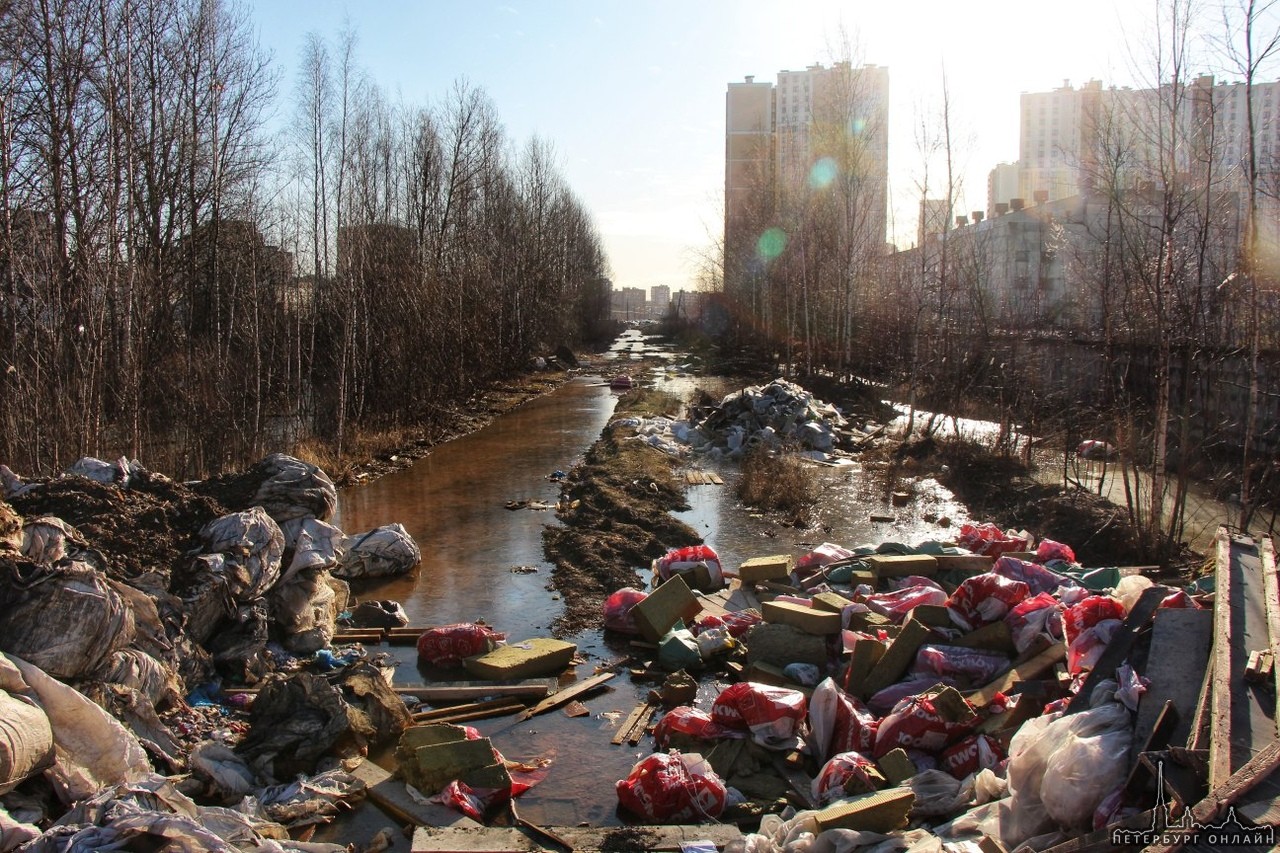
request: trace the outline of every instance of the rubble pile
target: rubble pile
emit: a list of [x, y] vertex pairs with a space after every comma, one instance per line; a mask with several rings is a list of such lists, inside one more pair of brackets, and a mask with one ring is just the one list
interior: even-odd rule
[[[166, 838], [186, 849], [297, 849], [287, 828], [330, 818], [338, 809], [333, 803], [360, 798], [364, 785], [345, 772], [374, 744], [394, 738], [411, 723], [404, 702], [391, 690], [389, 670], [358, 645], [336, 655], [332, 650], [339, 617], [352, 601], [349, 579], [407, 572], [421, 560], [417, 545], [399, 524], [350, 537], [328, 522], [336, 507], [336, 487], [322, 470], [289, 456], [275, 453], [243, 474], [192, 485], [179, 484], [132, 461], [81, 460], [60, 478], [27, 481], [0, 465], [0, 688], [5, 723], [0, 733], [0, 852], [29, 841], [24, 850], [132, 848]], [[239, 803], [231, 814], [220, 806]]]
[[1211, 599], [1154, 583], [1133, 569], [1084, 570], [1068, 545], [989, 525], [964, 524], [954, 541], [844, 548], [829, 542], [803, 555], [776, 554], [748, 559], [735, 572], [723, 567], [731, 585], [712, 594], [694, 592], [707, 575], [688, 566], [693, 555], [722, 568], [713, 550], [675, 552], [655, 564], [653, 590], [620, 589], [604, 606], [609, 630], [634, 634], [636, 647], [652, 649], [632, 677], [656, 679], [676, 670], [731, 679], [707, 710], [650, 696], [661, 708], [653, 729], [655, 753], [640, 760], [616, 789], [623, 810], [649, 823], [760, 820], [759, 828], [723, 849], [756, 853], [797, 850], [1045, 850], [1119, 821], [1148, 819], [1156, 799], [1155, 779], [1132, 774], [1138, 757], [1170, 743], [1153, 734], [1150, 706], [1138, 713], [1155, 668], [1148, 627], [1158, 613], [1209, 606]]
[[852, 426], [835, 406], [819, 400], [803, 387], [780, 378], [762, 386], [751, 386], [728, 395], [716, 406], [693, 411], [688, 419], [630, 417], [617, 419], [613, 424], [635, 428], [635, 438], [673, 456], [693, 454], [737, 459], [756, 446], [777, 449], [787, 446], [799, 447], [806, 456], [823, 462], [841, 458], [841, 447], [858, 446], [872, 436]]

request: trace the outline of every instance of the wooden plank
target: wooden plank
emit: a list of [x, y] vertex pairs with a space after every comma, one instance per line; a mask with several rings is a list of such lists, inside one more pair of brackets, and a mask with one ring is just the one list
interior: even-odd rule
[[709, 476], [712, 484], [717, 485], [723, 485], [724, 481], [721, 476], [711, 471], [708, 476]]
[[637, 705], [629, 714], [620, 725], [611, 739], [611, 744], [616, 745], [620, 745], [625, 742], [644, 711], [650, 707], [650, 703], [644, 702]]
[[657, 708], [657, 704], [650, 703], [646, 707], [628, 734], [626, 739], [629, 746], [636, 746], [646, 733], [650, 722]]
[[[1270, 648], [1273, 668], [1272, 673], [1276, 695], [1280, 697], [1280, 666], [1275, 665], [1280, 659], [1280, 579], [1277, 579], [1274, 546], [1270, 537], [1263, 537], [1259, 542], [1259, 556], [1264, 584], [1265, 604]], [[1277, 735], [1280, 735], [1280, 714], [1276, 714]]]
[[398, 821], [421, 827], [449, 827], [463, 829], [480, 828], [481, 824], [447, 807], [437, 804], [419, 802], [409, 794], [403, 782], [393, 778], [389, 772], [371, 761], [365, 760], [351, 773], [365, 784], [370, 800]]
[[545, 680], [528, 680], [517, 682], [506, 683], [492, 682], [473, 682], [461, 684], [445, 684], [412, 686], [398, 685], [392, 688], [398, 695], [414, 695], [424, 702], [435, 703], [459, 702], [494, 696], [520, 697], [532, 699], [545, 698], [550, 691], [549, 682]]
[[1042, 676], [1066, 657], [1066, 648], [1064, 643], [1058, 642], [1051, 645], [1032, 658], [1013, 667], [981, 689], [968, 693], [965, 697], [973, 707], [980, 709], [991, 703], [997, 693], [1008, 693], [1018, 682], [1032, 680]]
[[1104, 680], [1115, 678], [1115, 670], [1127, 660], [1139, 634], [1144, 630], [1162, 601], [1171, 592], [1168, 588], [1156, 585], [1144, 590], [1126, 618], [1120, 629], [1115, 633], [1077, 693], [1070, 699], [1064, 713], [1068, 715], [1089, 708], [1090, 698], [1097, 685]]
[[619, 674], [615, 671], [606, 671], [558, 691], [522, 713], [518, 719], [522, 721], [560, 706], [588, 692], [604, 685]]
[[436, 709], [425, 712], [414, 713], [412, 717], [413, 723], [438, 722], [456, 723], [515, 713], [526, 706], [518, 697], [496, 697], [494, 698], [473, 703]]
[[1230, 540], [1226, 527], [1219, 527], [1216, 535], [1215, 572], [1215, 617], [1212, 668], [1213, 672], [1209, 739], [1210, 761], [1209, 785], [1211, 790], [1225, 784], [1231, 775], [1231, 726], [1232, 722], [1231, 645], [1231, 595]]
[[[1225, 811], [1256, 786], [1263, 782], [1280, 768], [1280, 739], [1277, 739], [1219, 785], [1211, 787], [1210, 793], [1191, 809], [1192, 819], [1201, 824], [1215, 823], [1224, 815]], [[1181, 848], [1180, 844], [1156, 844], [1144, 849], [1149, 853], [1166, 853]]]
[[[1149, 681], [1148, 690], [1140, 697], [1135, 730], [1140, 738], [1151, 729], [1167, 701], [1172, 701], [1179, 714], [1179, 719], [1169, 742], [1181, 746], [1185, 745], [1193, 729], [1195, 713], [1203, 683], [1203, 675], [1209, 664], [1213, 640], [1213, 611], [1206, 609], [1164, 608], [1154, 614], [1150, 650], [1144, 675]], [[1130, 763], [1135, 763], [1141, 745], [1136, 738]]]

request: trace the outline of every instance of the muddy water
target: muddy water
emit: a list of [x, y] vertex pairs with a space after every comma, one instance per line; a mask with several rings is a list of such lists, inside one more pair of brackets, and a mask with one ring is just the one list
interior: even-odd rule
[[[354, 591], [362, 598], [393, 598], [403, 603], [413, 626], [438, 625], [482, 619], [515, 641], [549, 634], [550, 624], [562, 609], [548, 587], [552, 568], [542, 554], [542, 526], [556, 523], [553, 510], [506, 509], [509, 500], [556, 502], [560, 488], [549, 476], [571, 468], [598, 436], [611, 414], [617, 397], [596, 377], [579, 377], [556, 391], [528, 403], [477, 432], [445, 444], [411, 467], [340, 495], [336, 523], [345, 531], [360, 531], [394, 521], [404, 524], [423, 550], [423, 562], [413, 576]], [[586, 821], [598, 825], [618, 825], [613, 782], [624, 777], [644, 747], [614, 747], [609, 742], [616, 724], [648, 692], [622, 675], [615, 680], [616, 690], [585, 700], [591, 714], [573, 719], [558, 710], [514, 726], [511, 717], [473, 723], [511, 760], [552, 759], [546, 779], [521, 798], [521, 814], [528, 819], [563, 825]], [[457, 679], [457, 674], [420, 671], [412, 647], [380, 647], [397, 660], [397, 684], [412, 685], [426, 680]], [[622, 656], [626, 648], [610, 649], [599, 632], [570, 638], [588, 661], [577, 669], [581, 678], [593, 674], [595, 664]]]

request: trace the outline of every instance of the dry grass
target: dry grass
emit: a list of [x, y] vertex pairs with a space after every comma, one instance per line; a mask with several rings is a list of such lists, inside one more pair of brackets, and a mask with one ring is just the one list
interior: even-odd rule
[[333, 445], [315, 438], [301, 440], [293, 449], [292, 454], [303, 461], [318, 466], [336, 481], [342, 480], [358, 466], [373, 460], [385, 459], [413, 445], [421, 436], [421, 432], [403, 428], [394, 428], [382, 430], [360, 431], [347, 441], [340, 457]]
[[784, 513], [795, 526], [807, 526], [812, 520], [811, 514], [821, 492], [815, 469], [790, 453], [773, 453], [758, 447], [745, 455], [742, 464], [742, 474], [737, 490], [739, 498], [746, 504], [763, 510]]

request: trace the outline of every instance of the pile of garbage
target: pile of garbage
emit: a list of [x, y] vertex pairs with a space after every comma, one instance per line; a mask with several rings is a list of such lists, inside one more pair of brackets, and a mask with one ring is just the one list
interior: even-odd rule
[[186, 849], [302, 849], [289, 840], [289, 827], [330, 818], [336, 801], [361, 797], [364, 785], [346, 773], [370, 746], [397, 736], [410, 724], [405, 705], [390, 687], [389, 667], [357, 646], [336, 655], [331, 648], [340, 616], [354, 605], [349, 580], [408, 572], [421, 560], [419, 548], [402, 526], [393, 524], [350, 537], [330, 522], [337, 500], [335, 485], [319, 467], [275, 453], [243, 473], [197, 484], [179, 484], [132, 461], [81, 460], [60, 478], [26, 480], [0, 465], [0, 707], [0, 850], [94, 849], [150, 843], [130, 838], [166, 838]]
[[637, 439], [671, 455], [682, 456], [692, 452], [700, 455], [737, 459], [757, 445], [776, 450], [788, 446], [800, 448], [807, 456], [822, 461], [830, 461], [839, 455], [839, 446], [869, 436], [854, 429], [837, 408], [818, 399], [803, 387], [780, 378], [762, 386], [751, 386], [728, 395], [717, 406], [695, 412], [686, 420], [662, 417], [650, 418], [629, 417], [617, 420], [614, 424], [635, 428]]
[[[1132, 757], [1152, 732], [1135, 730], [1136, 710], [1147, 687], [1145, 652], [1133, 640], [1158, 609], [1200, 607], [1203, 599], [1118, 568], [1085, 570], [1065, 544], [986, 524], [964, 524], [954, 541], [845, 548], [828, 542], [800, 556], [781, 554], [752, 558], [732, 572], [707, 546], [673, 552], [654, 565], [654, 589], [619, 589], [605, 604], [606, 625], [653, 649], [637, 677], [717, 671], [735, 680], [706, 709], [665, 700], [653, 731], [655, 751], [616, 784], [619, 804], [638, 819], [656, 823], [727, 821], [763, 813], [759, 830], [724, 848], [733, 851], [900, 850], [1045, 849], [1150, 809], [1154, 791], [1128, 782]], [[732, 586], [712, 595], [694, 591], [719, 586], [708, 577], [722, 577]]]

